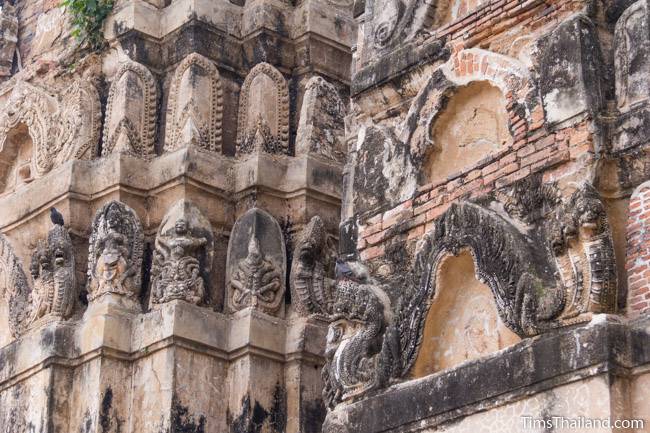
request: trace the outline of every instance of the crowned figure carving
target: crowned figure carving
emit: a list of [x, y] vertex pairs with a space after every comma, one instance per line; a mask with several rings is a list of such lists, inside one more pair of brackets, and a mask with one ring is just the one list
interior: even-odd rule
[[169, 211], [162, 224], [155, 242], [155, 249], [152, 268], [151, 305], [164, 303], [174, 300], [182, 300], [195, 304], [199, 304], [205, 300], [205, 273], [209, 270], [212, 260], [212, 232], [209, 222], [202, 216], [197, 208], [189, 203], [181, 201]]
[[34, 285], [31, 295], [31, 302], [32, 308], [29, 323], [33, 323], [47, 316], [55, 318], [68, 319], [74, 310], [76, 281], [75, 276], [75, 263], [72, 244], [68, 231], [63, 225], [63, 219], [56, 210], [52, 209], [54, 226], [49, 232], [46, 240], [39, 240], [32, 255], [30, 270], [34, 281]]
[[227, 299], [229, 311], [238, 311], [250, 307], [268, 314], [282, 316], [284, 312], [284, 296], [286, 285], [286, 255], [285, 244], [281, 228], [276, 220], [267, 212], [258, 208], [252, 208], [242, 215], [235, 223], [231, 232], [228, 247], [226, 275], [227, 287]]
[[273, 311], [277, 310], [282, 300], [281, 291], [281, 273], [271, 261], [267, 259], [261, 250], [257, 239], [252, 237], [248, 245], [248, 255], [240, 261], [230, 281], [232, 289], [232, 306], [237, 310], [249, 307], [259, 308], [268, 311]]
[[123, 203], [115, 201], [111, 201], [102, 207], [97, 213], [93, 221], [88, 262], [89, 291], [89, 300], [92, 301], [108, 293], [112, 293], [132, 299], [137, 299], [141, 283], [141, 271], [143, 252], [143, 232], [142, 227], [134, 211]]

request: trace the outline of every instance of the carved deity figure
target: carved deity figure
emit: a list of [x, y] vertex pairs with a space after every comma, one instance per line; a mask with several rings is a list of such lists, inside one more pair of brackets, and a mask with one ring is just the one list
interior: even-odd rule
[[268, 260], [260, 249], [258, 239], [254, 235], [250, 240], [248, 246], [248, 255], [238, 263], [237, 267], [230, 281], [232, 292], [231, 302], [234, 309], [240, 310], [249, 306], [272, 312], [278, 309], [282, 300], [281, 293], [281, 273], [272, 262]]
[[120, 202], [112, 201], [103, 207], [95, 216], [90, 242], [89, 266], [88, 270], [89, 282], [89, 300], [91, 301], [107, 293], [112, 293], [125, 296], [129, 298], [136, 298], [140, 287], [143, 244], [143, 237], [142, 228], [133, 210]]
[[74, 309], [76, 283], [75, 278], [75, 265], [71, 239], [67, 230], [63, 225], [55, 225], [48, 234], [47, 241], [39, 240], [32, 256], [30, 269], [34, 282], [31, 298], [32, 309], [30, 317], [30, 324], [44, 317], [49, 316], [66, 319], [70, 317]]
[[201, 273], [201, 266], [199, 257], [203, 254], [208, 241], [205, 237], [197, 237], [192, 235], [187, 221], [181, 218], [177, 220], [173, 228], [165, 234], [157, 236], [152, 271], [152, 290], [151, 303], [156, 304], [168, 302], [175, 299], [181, 299], [191, 303], [198, 304], [203, 301], [205, 294], [204, 282]]

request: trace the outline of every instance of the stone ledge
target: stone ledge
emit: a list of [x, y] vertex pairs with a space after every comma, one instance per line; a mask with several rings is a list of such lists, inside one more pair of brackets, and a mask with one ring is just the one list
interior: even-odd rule
[[240, 194], [253, 187], [263, 188], [276, 196], [288, 198], [300, 194], [310, 195], [314, 193], [333, 203], [339, 203], [341, 193], [338, 181], [342, 175], [342, 168], [333, 163], [328, 163], [309, 156], [290, 157], [265, 154], [242, 160], [219, 155], [212, 155], [186, 148], [145, 161], [131, 156], [115, 154], [104, 158], [88, 161], [70, 161], [20, 189], [20, 194], [11, 194], [0, 197], [0, 214], [1, 228], [4, 232], [32, 217], [48, 210], [49, 206], [65, 198], [72, 198], [78, 201], [91, 202], [120, 190], [145, 197], [160, 196], [164, 191], [179, 184], [192, 184], [216, 198], [227, 201], [235, 194]]
[[348, 431], [358, 433], [384, 432], [417, 423], [419, 428], [461, 417], [530, 395], [563, 384], [604, 374], [623, 376], [630, 374], [631, 369], [650, 363], [650, 317], [626, 324], [619, 323], [606, 316], [597, 316], [592, 323], [579, 327], [561, 329], [521, 343], [485, 358], [463, 364], [457, 367], [422, 378], [394, 385], [381, 393], [359, 402], [339, 406], [333, 414], [333, 418], [346, 421]]
[[128, 312], [108, 305], [95, 310], [97, 316], [90, 311], [79, 321], [54, 322], [29, 332], [17, 340], [0, 349], [0, 389], [12, 383], [33, 375], [54, 363], [71, 366], [80, 365], [101, 354], [129, 361], [145, 357], [169, 346], [181, 346], [229, 361], [245, 356], [256, 356], [279, 362], [298, 359], [304, 359], [310, 362], [323, 363], [323, 349], [325, 345], [326, 326], [324, 322], [312, 319], [300, 319], [286, 320], [273, 317], [249, 309], [227, 315], [179, 301], [173, 301], [147, 313]]
[[[142, 0], [132, 0], [113, 12], [106, 22], [104, 33], [107, 40], [112, 41], [133, 30], [154, 39], [160, 40], [193, 21], [204, 23], [219, 31], [241, 41], [262, 29], [272, 30], [282, 37], [296, 38], [308, 33], [314, 33], [348, 47], [354, 44], [356, 33], [356, 22], [347, 11], [318, 0], [307, 1], [294, 8], [282, 3], [272, 3], [268, 5], [255, 4], [240, 6], [225, 0], [218, 1], [208, 0], [178, 0], [163, 8], [158, 8]], [[279, 23], [271, 21], [271, 17], [277, 20], [279, 16], [283, 16]], [[331, 20], [323, 20], [323, 16], [328, 16]]]

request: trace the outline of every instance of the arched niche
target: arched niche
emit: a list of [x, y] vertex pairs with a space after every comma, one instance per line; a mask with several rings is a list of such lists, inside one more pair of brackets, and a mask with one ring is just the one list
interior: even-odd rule
[[238, 146], [237, 150], [239, 154], [254, 152], [260, 150], [272, 153], [288, 153], [289, 115], [289, 100], [287, 83], [281, 73], [269, 63], [260, 63], [249, 72], [242, 86], [239, 103], [237, 140]]
[[153, 75], [144, 65], [130, 60], [123, 63], [113, 79], [109, 92], [105, 117], [102, 156], [117, 152], [124, 153], [143, 158], [153, 157], [154, 153], [154, 148], [157, 108], [157, 84]]
[[423, 166], [423, 173], [427, 182], [445, 179], [449, 175], [469, 167], [491, 153], [501, 150], [511, 139], [508, 123], [507, 101], [500, 89], [487, 81], [474, 81], [457, 88], [450, 95], [446, 105], [431, 122], [429, 131], [430, 143]]
[[222, 122], [223, 108], [221, 79], [217, 67], [213, 62], [197, 53], [192, 53], [185, 58], [176, 69], [172, 80], [167, 111], [166, 124], [165, 151], [172, 151], [189, 144], [193, 144], [200, 149], [216, 152], [220, 152], [222, 143]]
[[29, 129], [26, 125], [21, 123], [10, 130], [7, 134], [0, 150], [0, 193], [5, 193], [10, 192], [21, 186], [31, 182], [36, 176], [34, 165], [34, 150], [33, 141], [29, 133]]
[[474, 262], [469, 250], [464, 250], [457, 256], [449, 255], [442, 259], [437, 271], [436, 280], [437, 289], [424, 323], [421, 346], [412, 370], [412, 375], [417, 378], [457, 365], [469, 360], [476, 359], [514, 344], [521, 340], [514, 332], [507, 328], [499, 316], [491, 290], [488, 286], [476, 279]]

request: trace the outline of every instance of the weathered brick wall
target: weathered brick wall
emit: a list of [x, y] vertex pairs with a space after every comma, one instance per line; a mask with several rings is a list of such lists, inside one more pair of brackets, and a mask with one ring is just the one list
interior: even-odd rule
[[[431, 229], [436, 218], [443, 214], [453, 201], [482, 196], [540, 171], [545, 182], [567, 179], [594, 163], [596, 151], [602, 147], [597, 122], [593, 122], [595, 111], [599, 109], [598, 103], [579, 99], [597, 93], [598, 83], [588, 83], [595, 88], [585, 88], [576, 100], [574, 112], [552, 121], [553, 109], [544, 98], [549, 88], [542, 89], [541, 76], [546, 72], [539, 63], [540, 52], [531, 56], [533, 65], [522, 62], [512, 54], [513, 28], [531, 40], [539, 40], [557, 29], [557, 25], [584, 8], [584, 1], [558, 1], [551, 5], [539, 0], [499, 0], [488, 2], [466, 15], [431, 32], [427, 40], [443, 39], [451, 51], [445, 74], [459, 86], [476, 81], [486, 81], [498, 87], [506, 98], [509, 128], [512, 138], [503, 148], [468, 166], [442, 180], [420, 186], [415, 194], [408, 199], [388, 209], [384, 206], [368, 211], [358, 208], [359, 234], [356, 244], [362, 260], [370, 260], [386, 257], [386, 247], [394, 241], [412, 241]], [[577, 37], [572, 49], [587, 50]], [[585, 70], [580, 69], [580, 80], [569, 79], [570, 82], [587, 80]], [[356, 99], [361, 100], [372, 97], [360, 93]], [[400, 111], [396, 109], [386, 115], [389, 119]], [[576, 34], [585, 34], [584, 29], [576, 27]], [[576, 69], [589, 67], [587, 60]], [[408, 107], [408, 101], [403, 100], [399, 106]], [[583, 56], [588, 57], [586, 51], [581, 51]], [[383, 120], [386, 125], [393, 120]]]
[[461, 173], [451, 176], [444, 181], [425, 185], [419, 188], [417, 196], [413, 199], [408, 200], [391, 209], [368, 218], [360, 228], [358, 246], [362, 260], [369, 260], [382, 256], [384, 252], [384, 244], [394, 236], [406, 234], [408, 240], [415, 239], [429, 230], [437, 217], [444, 213], [450, 203], [461, 198], [479, 197], [491, 191], [508, 185], [533, 173], [544, 171], [544, 181], [553, 181], [568, 174], [578, 166], [576, 160], [580, 157], [592, 158], [594, 151], [593, 137], [586, 122], [549, 133], [542, 127], [542, 121], [533, 113], [531, 123], [522, 122], [522, 128], [517, 128], [512, 146], [479, 162]]
[[446, 37], [450, 40], [468, 47], [477, 45], [484, 40], [493, 38], [517, 26], [525, 26], [531, 31], [557, 18], [558, 13], [578, 10], [584, 4], [579, 1], [560, 1], [550, 5], [542, 0], [497, 0], [495, 1], [487, 2], [463, 17], [436, 30], [434, 37], [439, 38]]
[[627, 230], [627, 247], [626, 266], [628, 281], [628, 314], [634, 317], [643, 312], [650, 310], [650, 234], [648, 230], [650, 223], [650, 180], [639, 186], [630, 197]]

